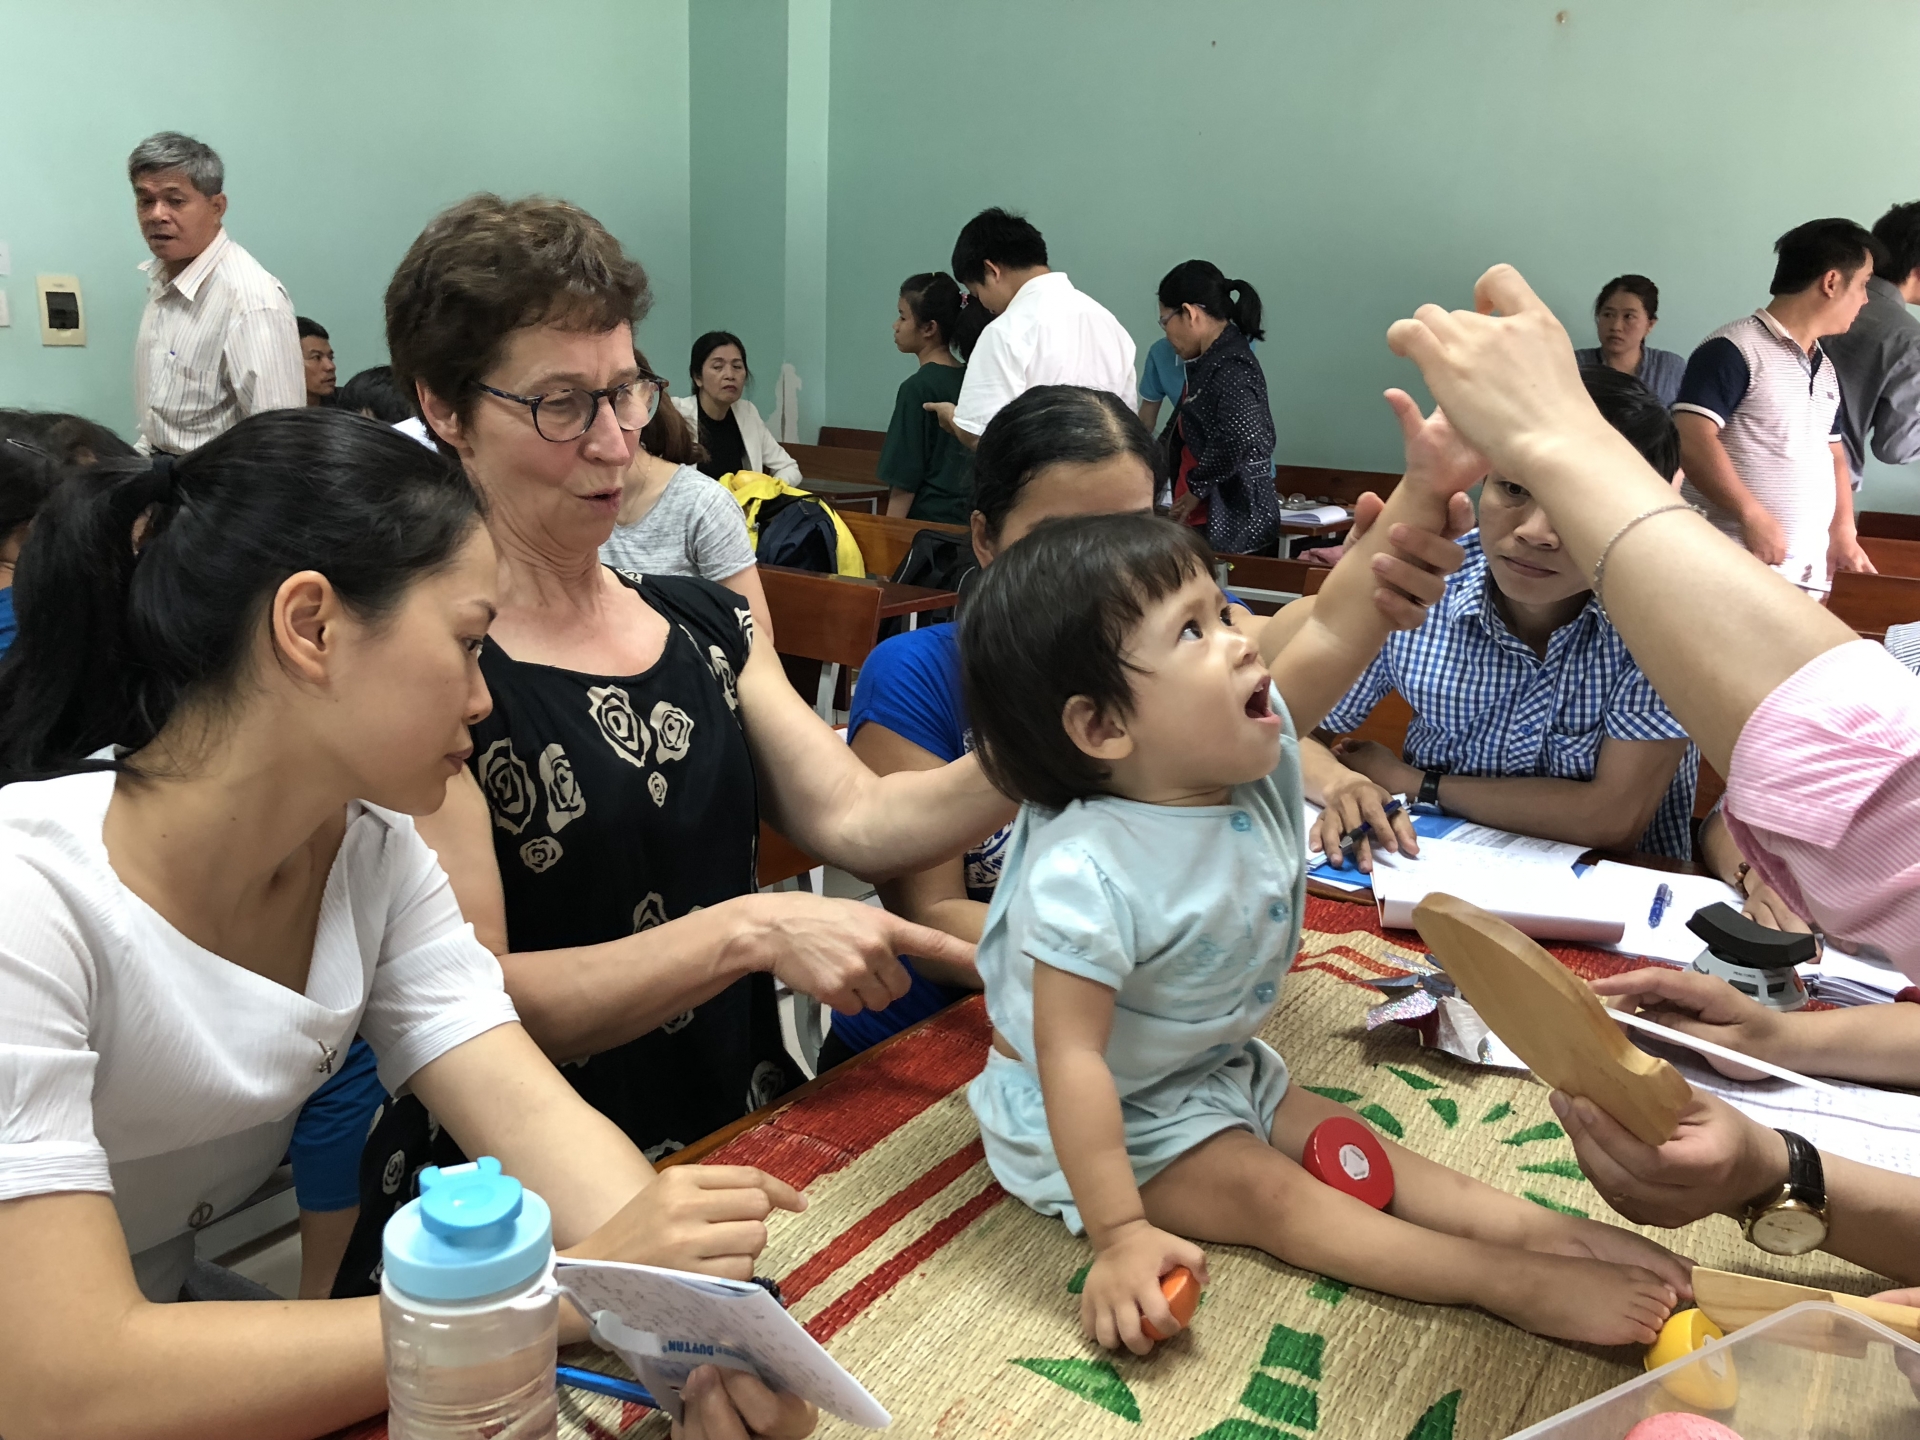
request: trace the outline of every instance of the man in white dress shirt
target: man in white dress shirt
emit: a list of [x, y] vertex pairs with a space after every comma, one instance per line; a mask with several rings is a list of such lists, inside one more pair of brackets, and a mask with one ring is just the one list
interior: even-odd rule
[[154, 257], [140, 267], [150, 280], [135, 353], [136, 448], [143, 452], [186, 453], [227, 430], [246, 416], [273, 408], [301, 408], [307, 404], [303, 359], [292, 304], [285, 288], [226, 233], [222, 223], [227, 206], [222, 161], [211, 148], [185, 135], [164, 131], [145, 140], [129, 156], [128, 168], [141, 232]]
[[931, 402], [925, 406], [969, 449], [974, 448], [994, 414], [1034, 385], [1066, 384], [1111, 391], [1131, 410], [1137, 409], [1133, 339], [1109, 311], [1071, 285], [1066, 273], [1050, 271], [1045, 239], [1028, 220], [996, 207], [980, 212], [962, 229], [952, 256], [953, 275], [994, 318], [970, 352], [958, 404]]

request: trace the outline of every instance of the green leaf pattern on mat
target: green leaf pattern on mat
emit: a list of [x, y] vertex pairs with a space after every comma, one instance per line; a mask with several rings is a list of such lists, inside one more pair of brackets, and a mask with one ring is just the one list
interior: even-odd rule
[[1405, 1440], [1452, 1440], [1458, 1407], [1463, 1391], [1455, 1390], [1442, 1397], [1427, 1409], [1409, 1432]]
[[1513, 1106], [1508, 1102], [1502, 1101], [1491, 1107], [1481, 1118], [1480, 1124], [1490, 1124], [1509, 1117], [1513, 1112]]
[[1404, 1138], [1404, 1128], [1394, 1115], [1378, 1104], [1370, 1104], [1360, 1107], [1358, 1113], [1380, 1130], [1396, 1139]]
[[1349, 1104], [1362, 1098], [1360, 1092], [1337, 1087], [1305, 1086], [1308, 1091], [1341, 1104]]
[[1413, 1089], [1424, 1091], [1442, 1088], [1440, 1083], [1412, 1071], [1391, 1065], [1386, 1065], [1382, 1067]]
[[1505, 1138], [1502, 1143], [1509, 1146], [1520, 1146], [1537, 1141], [1562, 1138], [1566, 1132], [1555, 1122], [1547, 1121], [1523, 1129]]
[[1271, 1331], [1260, 1364], [1264, 1367], [1290, 1370], [1314, 1380], [1322, 1379], [1321, 1362], [1326, 1342], [1324, 1337], [1318, 1334], [1294, 1330], [1282, 1324], [1275, 1324]]
[[1346, 1295], [1351, 1288], [1348, 1284], [1325, 1277], [1319, 1277], [1308, 1292], [1310, 1298], [1320, 1300], [1331, 1306], [1337, 1305]]
[[1540, 1206], [1559, 1213], [1581, 1218], [1589, 1218], [1588, 1212], [1579, 1208], [1556, 1200], [1533, 1190], [1526, 1190], [1522, 1192], [1525, 1198]]
[[1426, 1101], [1427, 1105], [1436, 1113], [1447, 1128], [1454, 1128], [1459, 1122], [1459, 1111], [1457, 1102], [1449, 1098], [1429, 1096]]
[[1289, 1432], [1279, 1430], [1269, 1426], [1242, 1419], [1233, 1418], [1221, 1422], [1199, 1436], [1194, 1440], [1296, 1440]]
[[1025, 1368], [1130, 1422], [1139, 1423], [1141, 1416], [1137, 1400], [1112, 1363], [1071, 1357], [1059, 1358], [1034, 1357], [1011, 1360], [1014, 1365]]
[[1091, 1265], [1090, 1261], [1076, 1270], [1066, 1283], [1066, 1289], [1068, 1293], [1077, 1295], [1082, 1293]]
[[1317, 1397], [1313, 1390], [1257, 1372], [1250, 1379], [1240, 1398], [1242, 1405], [1269, 1419], [1308, 1431], [1317, 1430], [1318, 1418]]
[[1519, 1170], [1523, 1173], [1552, 1175], [1578, 1182], [1583, 1182], [1586, 1178], [1576, 1161], [1564, 1158], [1558, 1158], [1550, 1161], [1519, 1165]]

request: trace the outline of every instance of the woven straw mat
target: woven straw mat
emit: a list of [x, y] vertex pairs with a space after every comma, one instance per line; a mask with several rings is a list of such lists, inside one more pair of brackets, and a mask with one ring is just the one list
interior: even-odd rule
[[[758, 1164], [808, 1189], [809, 1211], [776, 1217], [760, 1271], [780, 1279], [793, 1313], [891, 1410], [899, 1437], [1029, 1437], [1050, 1440], [1278, 1440], [1311, 1435], [1360, 1440], [1496, 1440], [1639, 1374], [1640, 1352], [1578, 1346], [1535, 1337], [1479, 1311], [1429, 1306], [1335, 1284], [1252, 1250], [1209, 1246], [1211, 1282], [1192, 1327], [1145, 1358], [1105, 1353], [1079, 1333], [1077, 1286], [1089, 1246], [998, 1190], [985, 1164], [963, 1085], [984, 1061], [986, 1028], [979, 1000], [969, 1000], [933, 1022], [915, 1075], [887, 1074], [886, 1055], [714, 1154], [715, 1162]], [[1394, 1024], [1366, 1033], [1367, 978], [1395, 972], [1394, 954], [1423, 949], [1412, 939], [1383, 939], [1370, 909], [1317, 900], [1282, 1004], [1262, 1034], [1287, 1058], [1294, 1082], [1324, 1090], [1424, 1155], [1544, 1205], [1616, 1219], [1580, 1173], [1539, 1083], [1422, 1050], [1411, 1032]], [[1879, 1288], [1864, 1271], [1825, 1255], [1776, 1260], [1743, 1243], [1732, 1221], [1716, 1218], [1655, 1237], [1702, 1263], [1859, 1293]], [[563, 1433], [573, 1440], [665, 1436], [665, 1419], [619, 1402], [562, 1390]], [[1624, 967], [1611, 955], [1560, 949], [1562, 962], [1587, 975]], [[824, 1416], [817, 1435], [841, 1440], [868, 1432]], [[618, 1361], [584, 1348], [574, 1361], [618, 1372]]]

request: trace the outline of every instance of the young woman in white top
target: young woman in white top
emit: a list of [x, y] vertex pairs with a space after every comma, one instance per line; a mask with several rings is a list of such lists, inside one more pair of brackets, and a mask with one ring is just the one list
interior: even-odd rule
[[[663, 404], [639, 433], [634, 458], [627, 468], [614, 531], [599, 549], [602, 563], [640, 575], [693, 575], [722, 585], [747, 599], [756, 625], [772, 638], [771, 623], [754, 550], [740, 505], [727, 490], [697, 468], [706, 457], [688, 423], [673, 404]], [[664, 389], [666, 381], [655, 375], [643, 352], [633, 352], [643, 378], [655, 380]]]
[[[497, 603], [497, 563], [475, 493], [456, 467], [375, 421], [329, 409], [268, 411], [185, 457], [66, 484], [37, 524], [20, 568], [21, 633], [0, 680], [0, 1432], [8, 1436], [318, 1436], [383, 1408], [386, 1390], [375, 1300], [175, 1304], [192, 1265], [194, 1230], [241, 1201], [279, 1161], [298, 1108], [363, 1032], [392, 1091], [409, 1085], [472, 1154], [493, 1153], [553, 1206], [557, 1242], [574, 1253], [749, 1275], [771, 1208], [805, 1204], [788, 1186], [748, 1168], [685, 1167], [657, 1178], [624, 1134], [584, 1103], [519, 1026], [494, 957], [476, 941], [410, 815], [436, 809], [490, 703], [476, 660]], [[740, 1434], [730, 1395], [762, 1432], [804, 1434], [812, 1419], [800, 1403], [707, 1377], [698, 1434]]]
[[751, 377], [742, 341], [730, 332], [714, 331], [699, 336], [692, 348], [689, 372], [695, 387], [694, 396], [672, 397], [672, 403], [696, 431], [707, 457], [699, 468], [714, 479], [741, 470], [768, 475], [797, 485], [801, 479], [801, 468], [779, 444], [753, 404], [742, 396]]

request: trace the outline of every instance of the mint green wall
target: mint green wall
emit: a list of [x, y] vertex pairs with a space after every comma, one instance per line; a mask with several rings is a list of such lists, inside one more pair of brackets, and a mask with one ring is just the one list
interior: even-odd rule
[[743, 340], [755, 378], [747, 394], [765, 415], [773, 412], [785, 341], [785, 226], [788, 8], [784, 0], [692, 0], [690, 13], [692, 333], [673, 355], [649, 354], [678, 394], [689, 394], [688, 351], [692, 336], [714, 329], [732, 331]]
[[[832, 423], [882, 427], [911, 361], [893, 351], [888, 332], [898, 281], [918, 270], [946, 267], [959, 225], [982, 205], [1024, 209], [1046, 234], [1057, 267], [1116, 312], [1143, 348], [1157, 336], [1153, 287], [1171, 264], [1199, 255], [1256, 284], [1268, 306], [1270, 341], [1262, 348], [1284, 461], [1394, 469], [1399, 447], [1379, 390], [1416, 379], [1383, 348], [1386, 325], [1424, 301], [1467, 304], [1472, 276], [1498, 259], [1517, 263], [1587, 345], [1593, 292], [1613, 273], [1638, 269], [1663, 288], [1657, 343], [1679, 351], [1765, 299], [1774, 237], [1804, 219], [1844, 213], [1869, 224], [1889, 203], [1920, 196], [1920, 129], [1908, 122], [1919, 99], [1920, 7], [1877, 0], [1489, 0], [1197, 1], [1181, 6], [1119, 0], [1092, 7], [1013, 0], [835, 0], [833, 15], [828, 341]], [[1868, 507], [1920, 509], [1920, 475], [1882, 469], [1869, 479]]]
[[[689, 213], [688, 0], [576, 0], [538, 7], [506, 0], [338, 0], [324, 5], [236, 0], [176, 0], [164, 6], [91, 0], [83, 4], [9, 4], [0, 25], [0, 239], [12, 244], [12, 274], [4, 279], [15, 323], [0, 332], [0, 404], [75, 409], [128, 432], [131, 418], [131, 354], [145, 283], [133, 267], [148, 257], [135, 225], [123, 163], [134, 143], [159, 128], [181, 129], [213, 145], [227, 162], [230, 232], [286, 284], [297, 309], [328, 326], [345, 376], [385, 360], [381, 302], [387, 279], [412, 238], [435, 211], [477, 189], [558, 194], [592, 210], [650, 270], [657, 298], [641, 341], [684, 362], [692, 325]], [[42, 348], [33, 311], [35, 272], [76, 273], [83, 283], [90, 343], [83, 349]]]

